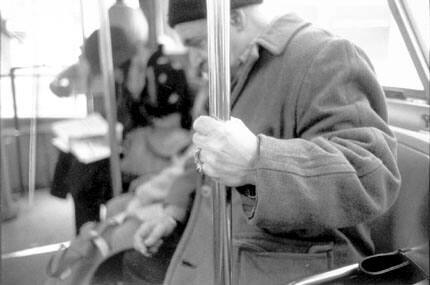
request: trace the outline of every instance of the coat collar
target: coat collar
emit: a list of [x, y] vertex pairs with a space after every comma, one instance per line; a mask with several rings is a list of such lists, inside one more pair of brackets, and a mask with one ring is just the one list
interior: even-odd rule
[[286, 48], [289, 42], [298, 31], [310, 25], [310, 23], [306, 22], [294, 14], [288, 14], [277, 19], [259, 36], [255, 40], [253, 44], [247, 49], [241, 57], [241, 66], [235, 75], [232, 79], [232, 91], [231, 100], [232, 104], [230, 108], [234, 108], [240, 96], [239, 96], [244, 86], [249, 73], [254, 65], [260, 57], [260, 52], [258, 46], [266, 50], [275, 56], [280, 55]]
[[280, 55], [285, 49], [290, 41], [298, 31], [310, 25], [310, 24], [299, 17], [295, 14], [288, 14], [273, 21], [266, 31], [261, 34], [256, 40], [256, 44], [257, 44], [267, 50], [274, 55]]

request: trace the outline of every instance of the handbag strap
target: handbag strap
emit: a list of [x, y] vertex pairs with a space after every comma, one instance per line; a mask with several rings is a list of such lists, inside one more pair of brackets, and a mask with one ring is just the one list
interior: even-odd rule
[[[62, 245], [56, 254], [52, 255], [49, 259], [46, 269], [46, 274], [51, 277], [57, 278], [61, 280], [64, 280], [68, 278], [72, 272], [71, 267], [86, 257], [77, 251], [71, 250], [70, 251], [70, 247], [65, 247], [67, 246]], [[69, 262], [67, 261], [68, 257], [67, 258], [66, 253], [71, 251], [77, 254], [77, 258], [69, 258]]]
[[[63, 244], [56, 253], [50, 257], [46, 268], [46, 272], [48, 276], [64, 280], [68, 278], [72, 272], [72, 267], [77, 263], [88, 257], [88, 254], [82, 252], [88, 252], [88, 250], [78, 250], [74, 248], [77, 243], [72, 243], [68, 248]], [[93, 245], [104, 258], [110, 253], [111, 249], [108, 242], [104, 239], [102, 235], [111, 229], [123, 223], [126, 218], [126, 212], [122, 212], [117, 215], [108, 219], [104, 222], [100, 224], [98, 228], [93, 228], [88, 231], [86, 239], [87, 243], [82, 240], [79, 241], [83, 243], [77, 247], [87, 246], [90, 249]], [[82, 235], [81, 237], [77, 237], [77, 239], [83, 238]]]
[[124, 211], [106, 220], [105, 223], [102, 223], [100, 228], [96, 231], [94, 230], [90, 231], [91, 239], [92, 242], [96, 247], [99, 251], [103, 257], [105, 257], [110, 253], [111, 249], [110, 245], [108, 243], [102, 236], [104, 233], [112, 228], [117, 226], [123, 223], [125, 220], [127, 216], [125, 211]]

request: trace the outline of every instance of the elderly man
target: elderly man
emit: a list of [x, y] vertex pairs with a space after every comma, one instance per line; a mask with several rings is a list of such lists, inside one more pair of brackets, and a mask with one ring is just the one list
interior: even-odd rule
[[[387, 114], [383, 90], [377, 81], [371, 64], [362, 50], [351, 43], [315, 27], [292, 14], [280, 15], [279, 9], [270, 9], [268, 0], [231, 0], [231, 52], [232, 88], [231, 97], [232, 119], [226, 123], [203, 115], [195, 120], [193, 141], [200, 150], [198, 164], [204, 175], [195, 197], [192, 212], [186, 229], [170, 264], [165, 280], [166, 284], [209, 284], [213, 278], [213, 259], [212, 255], [213, 235], [211, 216], [213, 178], [233, 188], [233, 277], [238, 284], [283, 284], [301, 277], [314, 274], [357, 261], [373, 252], [373, 244], [366, 224], [385, 212], [394, 202], [398, 194], [400, 179], [396, 161], [396, 142], [387, 125]], [[169, 21], [190, 48], [206, 53], [207, 46], [205, 0], [170, 0]], [[153, 251], [159, 244], [159, 238], [170, 235], [175, 226], [174, 219], [165, 219], [152, 227], [153, 231], [140, 232], [136, 243], [142, 252]]]

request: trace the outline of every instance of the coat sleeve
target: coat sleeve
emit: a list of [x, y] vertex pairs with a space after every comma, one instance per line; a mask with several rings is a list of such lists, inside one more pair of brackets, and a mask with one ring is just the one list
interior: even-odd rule
[[400, 176], [396, 162], [396, 141], [386, 123], [386, 110], [383, 90], [376, 80], [372, 67], [363, 52], [347, 41], [335, 39], [326, 43], [314, 57], [312, 63], [307, 71], [296, 101], [296, 139], [281, 139], [259, 135], [259, 151], [256, 165], [257, 180], [255, 206], [247, 214], [251, 223], [272, 232], [287, 232], [293, 230], [349, 227], [368, 221], [385, 212], [394, 202], [397, 196], [400, 184]]

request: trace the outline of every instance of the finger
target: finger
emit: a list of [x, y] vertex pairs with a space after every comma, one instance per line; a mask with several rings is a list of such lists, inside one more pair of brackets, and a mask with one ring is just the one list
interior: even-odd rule
[[195, 120], [193, 124], [193, 128], [195, 131], [204, 135], [208, 135], [217, 132], [221, 126], [221, 122], [211, 117], [207, 116], [200, 116]]
[[222, 141], [219, 140], [219, 138], [212, 136], [210, 137], [196, 133], [193, 136], [193, 142], [196, 147], [200, 150], [208, 151], [216, 153], [219, 153], [222, 149]]
[[157, 253], [159, 249], [163, 243], [163, 239], [162, 241], [161, 239], [157, 241], [153, 246], [148, 249], [148, 251], [151, 255]]
[[217, 171], [208, 163], [203, 163], [202, 166], [202, 170], [204, 174], [210, 177], [215, 179], [216, 177], [218, 180], [219, 176], [219, 175]]
[[196, 133], [193, 134], [192, 140], [196, 148], [205, 148], [208, 142], [208, 137], [205, 135], [196, 132]]
[[134, 235], [134, 245], [135, 249], [142, 253], [143, 255], [147, 255], [148, 254], [148, 250], [146, 245], [144, 242], [144, 241], [153, 227], [154, 226], [148, 223], [144, 223], [146, 224], [141, 225]]
[[163, 225], [157, 225], [151, 232], [147, 238], [144, 241], [145, 246], [149, 248], [155, 245], [163, 236], [165, 232], [165, 229]]
[[144, 240], [148, 237], [150, 232], [151, 232], [154, 225], [150, 223], [143, 223], [138, 229], [135, 234], [134, 237], [135, 240], [140, 242], [137, 244], [143, 244]]
[[212, 165], [214, 164], [216, 160], [215, 158], [215, 154], [211, 151], [203, 149], [200, 152], [199, 159], [202, 164], [207, 164]]

